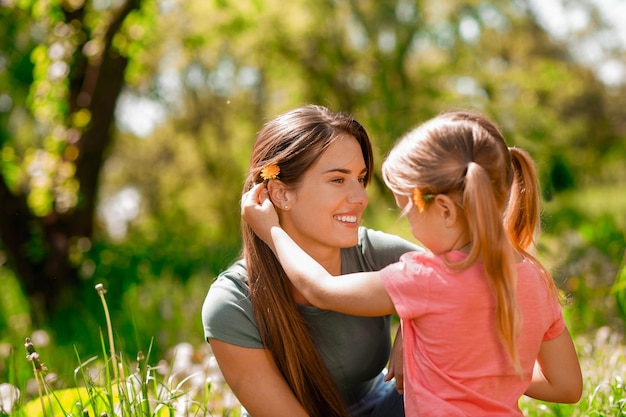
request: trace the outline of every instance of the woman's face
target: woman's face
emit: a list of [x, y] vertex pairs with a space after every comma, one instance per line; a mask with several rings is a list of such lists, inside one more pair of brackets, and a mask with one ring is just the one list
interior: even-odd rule
[[297, 188], [289, 191], [289, 208], [283, 211], [281, 218], [281, 225], [300, 246], [313, 256], [323, 256], [327, 250], [353, 246], [357, 243], [358, 229], [362, 214], [368, 203], [368, 197], [364, 187], [367, 170], [359, 143], [351, 135], [344, 135], [333, 142], [314, 165], [306, 172]]

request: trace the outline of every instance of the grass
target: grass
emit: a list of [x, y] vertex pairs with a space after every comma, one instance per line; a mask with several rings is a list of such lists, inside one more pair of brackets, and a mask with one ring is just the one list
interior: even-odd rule
[[[125, 357], [115, 351], [112, 328], [109, 317], [105, 314], [107, 323], [107, 337], [101, 334], [102, 356], [82, 360], [76, 351], [73, 387], [65, 388], [56, 385], [51, 372], [47, 370], [31, 340], [27, 339], [25, 344], [27, 356], [33, 367], [32, 385], [36, 386], [32, 395], [22, 395], [16, 386], [0, 383], [0, 417], [56, 417], [60, 416], [103, 417], [109, 416], [148, 417], [174, 416], [178, 417], [205, 416], [219, 416], [238, 417], [242, 413], [240, 405], [226, 384], [207, 343], [198, 348], [186, 343], [177, 345], [165, 358], [157, 360], [151, 358], [151, 345], [145, 354], [139, 351], [136, 358]], [[626, 417], [626, 359], [623, 333], [603, 326], [592, 333], [575, 337], [584, 377], [584, 393], [580, 402], [573, 405], [547, 403], [524, 397], [520, 400], [520, 408], [528, 417], [568, 416]], [[104, 287], [96, 286], [106, 312], [107, 310]]]
[[18, 388], [10, 384], [0, 384], [0, 417], [56, 417], [60, 416], [105, 417], [119, 416], [140, 417], [155, 417], [170, 416], [183, 417], [220, 416], [239, 417], [241, 407], [227, 386], [207, 344], [197, 351], [189, 344], [181, 344], [175, 347], [169, 361], [164, 359], [153, 362], [150, 356], [151, 345], [146, 354], [138, 351], [136, 359], [131, 360], [115, 351], [113, 333], [105, 296], [106, 290], [99, 284], [95, 287], [101, 297], [107, 324], [107, 339], [101, 334], [102, 358], [94, 357], [83, 361], [76, 351], [77, 366], [74, 370], [74, 388], [56, 388], [54, 378], [47, 378], [52, 374], [44, 364], [30, 338], [25, 339], [26, 359], [32, 363], [35, 394], [33, 399], [24, 398]]

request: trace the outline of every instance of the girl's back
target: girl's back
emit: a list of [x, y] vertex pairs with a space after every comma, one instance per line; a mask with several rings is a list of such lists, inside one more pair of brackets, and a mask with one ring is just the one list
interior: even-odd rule
[[[565, 328], [559, 305], [547, 288], [540, 270], [528, 259], [517, 264], [518, 283], [517, 298], [523, 318], [523, 327], [518, 344], [523, 376], [517, 374], [499, 338], [496, 326], [495, 297], [484, 276], [480, 262], [460, 273], [450, 273], [442, 257], [429, 254], [409, 253], [400, 262], [381, 271], [381, 277], [402, 321], [405, 353], [405, 393], [408, 416], [522, 415], [516, 404], [528, 386], [541, 342], [558, 336]], [[448, 254], [448, 261], [455, 262], [462, 260], [466, 255], [458, 250]]]

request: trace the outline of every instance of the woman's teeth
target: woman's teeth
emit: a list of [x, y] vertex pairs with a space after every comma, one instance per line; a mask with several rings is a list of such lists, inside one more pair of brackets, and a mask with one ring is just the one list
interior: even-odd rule
[[335, 219], [343, 222], [350, 223], [356, 223], [357, 221], [357, 216], [334, 216]]

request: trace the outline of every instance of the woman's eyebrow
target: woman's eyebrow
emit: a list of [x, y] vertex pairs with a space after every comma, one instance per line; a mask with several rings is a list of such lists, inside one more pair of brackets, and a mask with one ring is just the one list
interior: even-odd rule
[[[343, 168], [332, 168], [322, 172], [322, 174], [333, 173], [339, 173], [348, 174], [352, 173], [352, 170], [347, 169]], [[368, 172], [367, 168], [363, 168], [359, 174], [364, 174]]]

